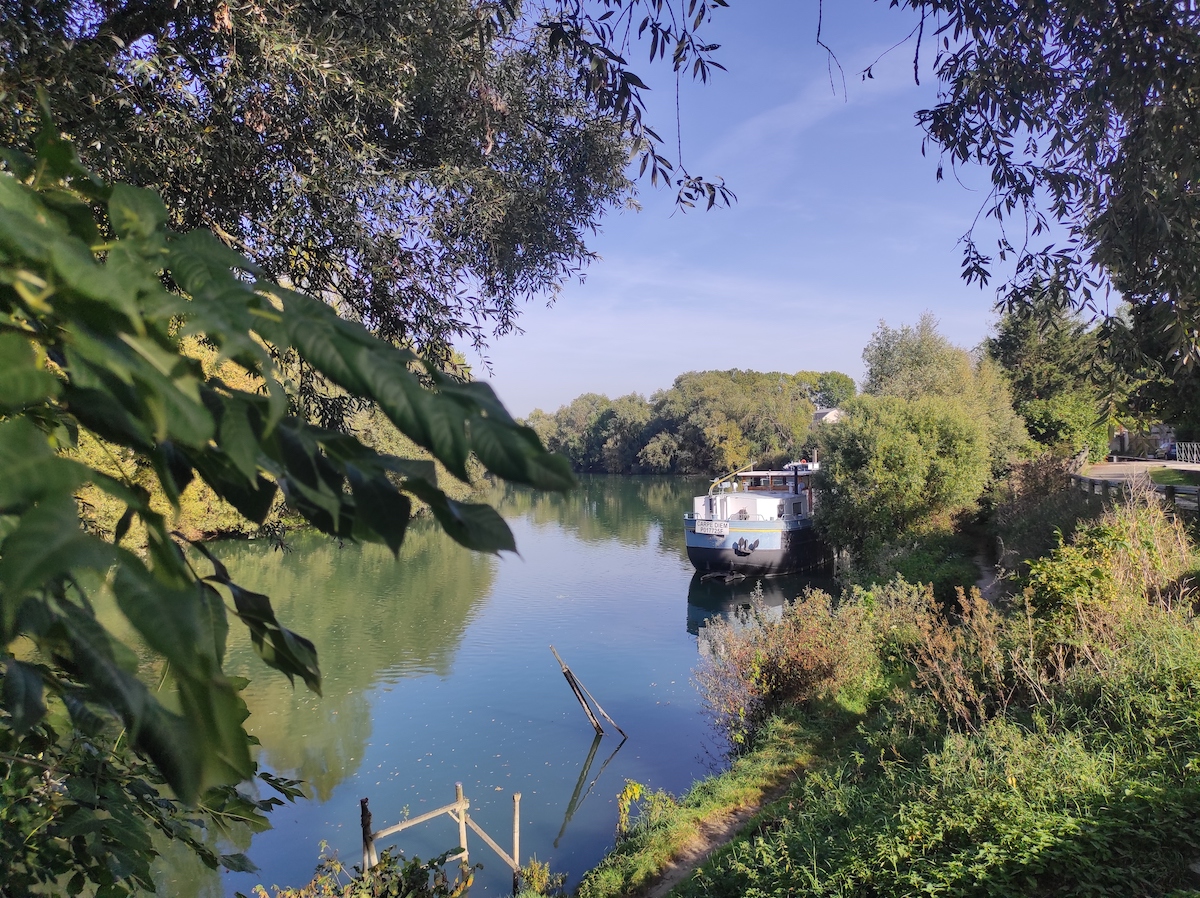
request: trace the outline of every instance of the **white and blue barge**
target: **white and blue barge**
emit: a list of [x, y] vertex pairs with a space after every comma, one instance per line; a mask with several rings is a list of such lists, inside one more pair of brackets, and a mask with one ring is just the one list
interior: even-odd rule
[[832, 550], [818, 535], [813, 524], [814, 494], [811, 478], [819, 466], [815, 463], [795, 462], [780, 470], [743, 470], [715, 480], [706, 495], [694, 497], [693, 511], [684, 515], [686, 551], [692, 564], [701, 574], [758, 576], [828, 570], [834, 560]]

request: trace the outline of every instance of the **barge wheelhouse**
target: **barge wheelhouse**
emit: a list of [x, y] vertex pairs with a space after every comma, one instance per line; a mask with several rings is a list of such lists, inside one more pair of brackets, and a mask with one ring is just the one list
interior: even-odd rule
[[833, 562], [833, 552], [815, 531], [812, 517], [814, 498], [811, 479], [818, 467], [817, 463], [795, 462], [780, 470], [743, 470], [715, 480], [706, 495], [695, 497], [692, 511], [686, 514], [684, 522], [687, 554], [694, 567], [702, 573], [744, 575], [767, 575], [826, 570]]

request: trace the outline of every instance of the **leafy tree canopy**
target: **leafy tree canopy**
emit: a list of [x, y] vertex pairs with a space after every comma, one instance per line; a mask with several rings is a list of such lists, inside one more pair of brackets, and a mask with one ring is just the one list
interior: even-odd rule
[[[984, 352], [1002, 368], [1012, 391], [1015, 410], [1021, 415], [1033, 440], [1062, 455], [1074, 455], [1086, 449], [1095, 460], [1103, 456], [1108, 447], [1108, 425], [1112, 417], [1111, 394], [1126, 391], [1127, 376], [1120, 377], [1096, 358], [1096, 333], [1076, 316], [1042, 296], [1033, 298], [1034, 307], [1026, 313], [1019, 310], [1006, 311], [997, 322], [994, 335], [983, 341]], [[1110, 382], [1109, 398], [1100, 384]]]
[[910, 400], [937, 397], [962, 406], [979, 419], [987, 431], [992, 472], [998, 475], [1026, 444], [1028, 437], [1021, 421], [1014, 411], [1011, 393], [996, 363], [985, 355], [976, 355], [953, 345], [939, 332], [936, 318], [928, 312], [922, 315], [917, 325], [892, 328], [882, 321], [862, 354], [865, 364], [864, 393]]
[[728, 371], [689, 372], [679, 376], [669, 389], [656, 392], [649, 401], [635, 393], [613, 400], [596, 393], [583, 394], [551, 415], [536, 409], [526, 422], [553, 449], [567, 456], [576, 470], [615, 473], [721, 473], [752, 462], [767, 463], [797, 459], [811, 442], [809, 433], [815, 408], [837, 406], [855, 394], [854, 380], [840, 372], [766, 373], [735, 369]]
[[0, 143], [29, 149], [39, 113], [36, 90], [50, 95], [59, 124], [79, 148], [85, 162], [105, 178], [153, 188], [164, 196], [173, 228], [209, 227], [276, 279], [323, 298], [382, 336], [445, 357], [449, 338], [511, 328], [521, 298], [553, 287], [592, 258], [583, 240], [605, 209], [628, 196], [626, 137], [619, 111], [584, 83], [569, 52], [550, 52], [544, 28], [517, 33], [506, 7], [461, 0], [337, 3], [273, 2], [233, 4], [218, 0], [92, 2], [16, 0], [0, 18]]
[[938, 516], [971, 507], [982, 494], [991, 477], [989, 435], [985, 422], [962, 404], [943, 397], [929, 396], [908, 400], [897, 397], [864, 395], [848, 402], [839, 421], [822, 426], [818, 433], [821, 463], [816, 482], [822, 496], [816, 510], [818, 524], [834, 545], [858, 551], [868, 540], [887, 541]]
[[[153, 764], [177, 797], [191, 803], [211, 788], [239, 782], [254, 774], [238, 684], [222, 672], [230, 614], [246, 627], [264, 663], [320, 692], [316, 646], [278, 621], [268, 597], [242, 588], [215, 557], [187, 555], [139, 482], [105, 473], [65, 453], [85, 435], [101, 438], [153, 471], [158, 487], [174, 504], [192, 479], [199, 479], [248, 519], [261, 523], [278, 493], [308, 524], [338, 537], [381, 542], [396, 551], [404, 537], [415, 498], [423, 501], [450, 536], [469, 548], [492, 552], [515, 548], [510, 530], [490, 506], [453, 501], [439, 486], [433, 463], [388, 455], [297, 416], [277, 359], [294, 353], [342, 392], [378, 409], [397, 429], [462, 480], [471, 456], [498, 476], [544, 489], [565, 489], [573, 483], [566, 460], [546, 453], [534, 432], [514, 422], [487, 385], [449, 378], [438, 367], [379, 339], [311, 296], [277, 285], [261, 267], [201, 230], [180, 233], [167, 226], [169, 212], [155, 192], [99, 178], [82, 166], [71, 145], [47, 129], [37, 140], [37, 157], [4, 150], [8, 170], [0, 174], [0, 677], [0, 743], [45, 736], [47, 713], [87, 734], [108, 718], [121, 721], [125, 741]], [[96, 617], [100, 602], [112, 603], [162, 665], [163, 689], [152, 692], [137, 675], [135, 654]], [[110, 542], [83, 529], [75, 493], [89, 483], [125, 506]], [[200, 338], [261, 389], [241, 389], [181, 352], [181, 340]], [[19, 636], [36, 647], [36, 655], [13, 653]], [[32, 873], [51, 882], [63, 869], [51, 866]], [[145, 532], [144, 546], [128, 539], [135, 521]], [[144, 786], [141, 798], [157, 801], [153, 786]]]
[[[980, 164], [989, 171], [991, 188], [980, 212], [1001, 225], [995, 251], [988, 252], [971, 229], [964, 239], [963, 275], [969, 281], [987, 282], [996, 262], [1015, 262], [1015, 274], [999, 290], [1007, 307], [1029, 306], [1035, 297], [1048, 294], [1058, 306], [1096, 314], [1103, 319], [1098, 345], [1127, 366], [1139, 367], [1127, 357], [1143, 347], [1129, 338], [1129, 326], [1159, 337], [1155, 362], [1171, 368], [1194, 365], [1200, 355], [1200, 248], [1195, 223], [1200, 217], [1200, 114], [1200, 7], [1175, 0], [1005, 0], [983, 3], [954, 0], [891, 0], [890, 5], [918, 12], [917, 56], [933, 41], [934, 67], [940, 86], [938, 104], [917, 114], [930, 139], [951, 165]], [[1138, 313], [1127, 321], [1111, 313], [1106, 294], [1113, 287]]]

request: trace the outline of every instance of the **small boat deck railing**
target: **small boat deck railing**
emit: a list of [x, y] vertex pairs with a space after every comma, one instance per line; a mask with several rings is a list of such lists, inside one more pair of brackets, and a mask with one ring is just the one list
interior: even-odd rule
[[736, 514], [724, 518], [720, 517], [707, 518], [700, 514], [693, 512], [686, 512], [684, 515], [684, 520], [709, 520], [731, 522], [735, 523], [742, 522], [764, 522], [770, 520], [774, 520], [777, 518], [769, 518], [760, 514], [748, 514], [744, 515]]

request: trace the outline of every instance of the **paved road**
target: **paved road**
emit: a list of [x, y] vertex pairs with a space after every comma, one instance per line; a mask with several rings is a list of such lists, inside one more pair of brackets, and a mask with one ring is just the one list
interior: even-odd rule
[[1172, 461], [1152, 460], [1141, 460], [1096, 464], [1086, 467], [1082, 472], [1083, 476], [1114, 481], [1131, 479], [1136, 476], [1155, 468], [1172, 468], [1200, 472], [1200, 464], [1185, 463]]

